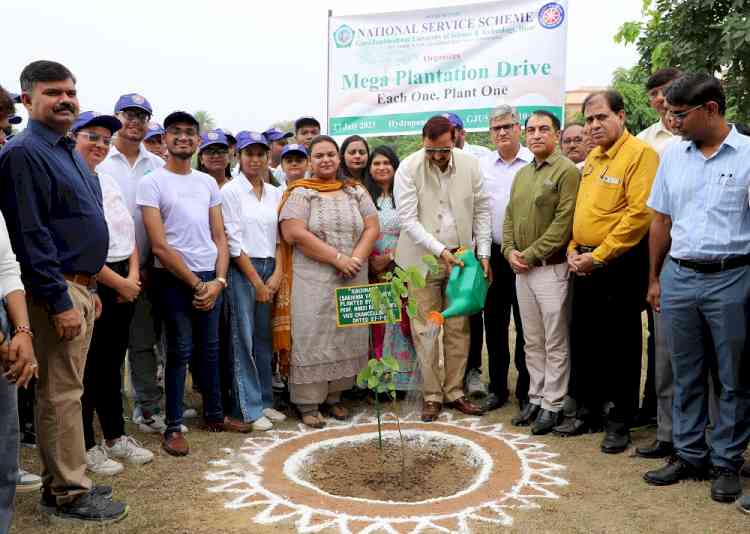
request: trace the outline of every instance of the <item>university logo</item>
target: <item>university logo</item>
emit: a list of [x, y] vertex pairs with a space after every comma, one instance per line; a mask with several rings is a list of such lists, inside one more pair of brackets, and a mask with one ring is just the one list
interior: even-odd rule
[[547, 29], [553, 29], [558, 27], [563, 23], [565, 16], [565, 12], [563, 6], [555, 2], [551, 2], [544, 5], [540, 10], [538, 16], [539, 22], [541, 26]]
[[354, 31], [349, 25], [343, 24], [336, 29], [333, 33], [333, 37], [337, 48], [346, 48], [351, 46], [353, 42], [355, 35]]

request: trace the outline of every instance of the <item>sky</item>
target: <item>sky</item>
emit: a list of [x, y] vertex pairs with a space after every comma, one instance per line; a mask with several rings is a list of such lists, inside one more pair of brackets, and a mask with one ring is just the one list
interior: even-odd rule
[[[23, 2], [15, 1], [3, 6], [4, 23], [0, 34], [6, 46], [0, 56], [0, 85], [11, 91], [20, 92], [18, 77], [25, 64], [38, 59], [56, 60], [67, 66], [77, 78], [81, 109], [111, 113], [118, 95], [137, 91], [152, 103], [157, 121], [176, 109], [208, 111], [219, 126], [235, 131], [244, 129], [262, 131], [272, 123], [305, 115], [323, 116], [325, 112], [326, 42], [328, 8], [336, 16], [470, 4], [477, 0], [328, 0], [281, 0], [260, 2], [241, 0], [130, 0], [126, 2], [94, 0], [39, 0]], [[615, 68], [632, 66], [638, 60], [635, 48], [615, 44], [613, 38], [623, 21], [640, 19], [641, 0], [569, 0], [566, 89], [592, 85], [607, 85]]]

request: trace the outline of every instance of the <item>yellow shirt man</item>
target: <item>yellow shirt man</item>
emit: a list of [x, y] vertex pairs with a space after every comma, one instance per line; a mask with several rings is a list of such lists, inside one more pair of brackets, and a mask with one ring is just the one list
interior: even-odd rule
[[581, 246], [594, 249], [592, 255], [595, 261], [606, 264], [638, 244], [648, 231], [653, 213], [646, 205], [657, 169], [659, 160], [657, 153], [645, 143], [632, 136], [627, 130], [623, 130], [622, 136], [605, 152], [599, 145], [590, 152], [583, 167], [573, 224], [573, 236], [567, 250], [572, 251]]

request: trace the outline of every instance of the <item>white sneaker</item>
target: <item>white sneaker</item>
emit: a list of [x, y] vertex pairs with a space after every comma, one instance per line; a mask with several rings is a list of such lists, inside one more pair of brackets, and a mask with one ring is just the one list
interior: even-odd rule
[[87, 451], [87, 470], [93, 473], [110, 476], [115, 475], [123, 471], [124, 467], [122, 464], [116, 461], [109, 459], [106, 450], [100, 445], [96, 445]]
[[40, 476], [28, 472], [19, 468], [16, 485], [16, 493], [27, 493], [39, 490], [42, 486], [42, 480]]
[[184, 410], [183, 414], [183, 418], [196, 418], [198, 415], [197, 410], [193, 408], [189, 408]]
[[133, 421], [137, 423], [140, 430], [145, 433], [163, 433], [166, 429], [166, 425], [164, 421], [164, 417], [158, 414], [154, 414], [150, 419], [146, 419], [142, 416], [136, 420]]
[[110, 457], [125, 460], [132, 464], [140, 465], [148, 463], [152, 461], [154, 456], [152, 452], [145, 448], [136, 440], [129, 436], [120, 436], [111, 447], [106, 445], [106, 441], [102, 443], [102, 447]]
[[255, 431], [267, 431], [273, 429], [273, 423], [265, 416], [261, 416], [260, 418], [252, 422], [252, 429]]
[[264, 416], [273, 422], [280, 422], [285, 420], [286, 416], [282, 413], [272, 408], [265, 408], [263, 411]]

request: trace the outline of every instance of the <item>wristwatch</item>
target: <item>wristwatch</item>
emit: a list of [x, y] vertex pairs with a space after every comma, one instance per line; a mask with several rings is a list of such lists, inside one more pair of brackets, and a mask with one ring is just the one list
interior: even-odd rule
[[223, 287], [225, 290], [228, 286], [227, 280], [223, 277], [216, 277], [215, 280], [220, 283]]
[[481, 260], [485, 259], [488, 260], [490, 259], [490, 256], [486, 255], [478, 255], [478, 259]]

